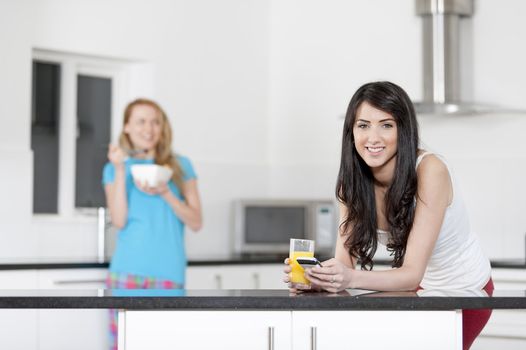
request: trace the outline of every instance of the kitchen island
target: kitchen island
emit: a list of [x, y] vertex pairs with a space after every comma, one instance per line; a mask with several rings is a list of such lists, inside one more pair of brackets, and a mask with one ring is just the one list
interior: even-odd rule
[[[0, 310], [0, 348], [18, 348], [30, 350], [45, 350], [68, 349], [74, 341], [78, 350], [108, 349], [107, 306], [131, 310], [140, 310], [138, 304], [147, 306], [154, 301], [153, 295], [142, 301], [140, 296], [131, 300], [123, 297], [117, 301], [103, 291], [108, 263], [89, 258], [81, 259], [32, 258], [28, 259], [0, 259], [0, 289], [6, 298], [11, 290], [27, 289], [25, 297], [21, 293], [19, 302], [15, 301], [17, 294], [11, 294], [13, 298], [3, 299], [4, 308], [8, 302], [13, 307]], [[261, 301], [246, 293], [253, 293], [257, 296], [269, 289], [281, 289], [287, 297], [285, 286], [281, 281], [283, 257], [267, 256], [240, 256], [194, 258], [189, 261], [187, 284], [186, 296], [191, 298], [173, 300], [161, 299], [162, 308], [170, 307], [169, 303], [176, 303], [174, 307], [187, 313], [197, 312], [198, 317], [205, 311], [202, 307], [216, 308], [223, 313], [232, 310], [242, 311], [246, 314], [255, 310], [259, 316], [262, 309], [244, 307], [243, 302], [253, 306], [256, 301], [261, 307]], [[472, 350], [488, 350], [499, 349], [521, 350], [526, 348], [526, 310], [507, 308], [502, 304], [513, 300], [506, 299], [491, 307], [500, 309], [495, 311]], [[524, 259], [508, 259], [500, 261], [492, 261], [493, 277], [497, 290], [526, 290], [526, 265]], [[273, 294], [273, 300], [266, 303], [295, 303], [271, 310], [279, 311], [286, 307], [293, 311], [309, 311], [313, 304], [306, 300], [305, 309], [301, 309], [302, 301], [284, 301], [279, 299], [280, 294]], [[324, 301], [325, 308], [312, 309], [319, 313], [338, 309], [345, 301]], [[332, 332], [335, 323], [328, 320], [325, 325], [331, 329], [316, 328], [321, 335]], [[221, 295], [224, 290], [238, 290], [237, 300], [231, 300], [231, 296]], [[388, 261], [376, 261], [378, 268], [388, 268]], [[31, 292], [34, 299], [27, 298], [29, 291], [43, 290], [40, 294]], [[410, 309], [417, 306], [399, 303], [399, 307]], [[194, 307], [197, 303], [201, 308], [184, 308], [185, 303]], [[210, 295], [212, 289], [216, 290], [212, 299], [203, 298]], [[206, 326], [207, 333], [213, 332], [214, 326]], [[377, 308], [387, 301], [375, 301]], [[322, 346], [326, 336], [317, 338]], [[282, 332], [276, 328], [276, 341]], [[419, 307], [431, 301], [422, 300]], [[342, 322], [349, 323], [347, 315]], [[78, 290], [91, 290], [88, 294]], [[451, 299], [442, 303], [457, 302]], [[311, 335], [307, 334], [305, 339], [310, 339]], [[404, 303], [415, 302], [407, 299]], [[459, 307], [453, 303], [452, 308]], [[248, 321], [241, 326], [252, 323]]]
[[350, 290], [338, 294], [320, 293], [305, 293], [291, 296], [287, 290], [101, 290], [0, 290], [0, 308], [15, 309], [63, 308], [68, 309], [116, 308], [120, 310], [119, 329], [119, 348], [128, 350], [153, 348], [158, 349], [190, 348], [195, 349], [223, 348], [234, 349], [346, 349], [351, 347], [423, 349], [461, 349], [461, 309], [526, 309], [526, 291], [514, 291], [496, 290], [491, 298], [481, 292], [457, 291], [387, 292], [373, 292]]

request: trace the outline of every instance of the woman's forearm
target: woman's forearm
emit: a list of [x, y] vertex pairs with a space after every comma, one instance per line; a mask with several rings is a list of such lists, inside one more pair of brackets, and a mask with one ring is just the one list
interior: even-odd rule
[[351, 276], [348, 288], [352, 288], [383, 291], [412, 291], [417, 289], [421, 281], [420, 273], [404, 266], [392, 270], [378, 271], [373, 271], [353, 270], [349, 271]]
[[124, 167], [115, 167], [115, 180], [112, 186], [109, 203], [111, 220], [113, 225], [119, 228], [123, 228], [126, 224], [127, 220], [127, 199], [125, 181], [125, 171]]
[[194, 231], [200, 230], [202, 226], [202, 222], [201, 211], [199, 207], [194, 207], [184, 201], [182, 201], [175, 196], [172, 192], [168, 190], [162, 196], [170, 206], [173, 210], [176, 215], [182, 220], [184, 224]]

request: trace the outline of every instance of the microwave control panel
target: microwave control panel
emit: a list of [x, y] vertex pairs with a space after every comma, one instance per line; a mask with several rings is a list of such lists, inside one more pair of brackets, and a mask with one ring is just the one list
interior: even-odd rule
[[317, 204], [315, 210], [316, 210], [315, 217], [315, 226], [316, 241], [317, 249], [332, 249], [334, 245], [333, 238], [335, 235], [335, 224], [336, 220], [334, 206], [331, 204]]

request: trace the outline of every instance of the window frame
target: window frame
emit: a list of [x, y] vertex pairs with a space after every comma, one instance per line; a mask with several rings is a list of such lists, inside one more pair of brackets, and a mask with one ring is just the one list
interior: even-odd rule
[[58, 173], [57, 214], [32, 213], [33, 217], [39, 219], [48, 218], [54, 221], [58, 219], [68, 219], [96, 215], [97, 208], [75, 208], [76, 165], [76, 141], [78, 136], [77, 113], [77, 76], [82, 75], [111, 79], [112, 84], [111, 107], [111, 138], [112, 142], [118, 139], [122, 121], [122, 110], [131, 96], [130, 90], [125, 88], [128, 84], [132, 64], [129, 61], [45, 50], [34, 49], [32, 55], [32, 61], [55, 64], [60, 65], [60, 97], [58, 122], [59, 121]]

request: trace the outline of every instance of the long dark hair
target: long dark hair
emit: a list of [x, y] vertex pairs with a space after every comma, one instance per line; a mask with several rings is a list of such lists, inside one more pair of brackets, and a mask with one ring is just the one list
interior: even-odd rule
[[419, 143], [418, 126], [413, 105], [407, 93], [400, 87], [390, 82], [383, 81], [369, 83], [360, 87], [353, 96], [348, 107], [343, 128], [341, 160], [336, 189], [336, 195], [339, 201], [346, 206], [349, 215], [341, 222], [342, 234], [347, 236], [344, 245], [351, 256], [359, 260], [362, 270], [373, 268], [373, 257], [377, 249], [377, 216], [374, 186], [374, 178], [371, 170], [355, 150], [353, 128], [358, 108], [364, 102], [391, 115], [395, 119], [397, 127], [397, 153], [394, 177], [385, 195], [385, 213], [391, 235], [387, 247], [393, 257], [392, 267], [400, 267], [403, 263], [408, 237], [414, 218], [414, 200], [417, 190], [416, 161]]

